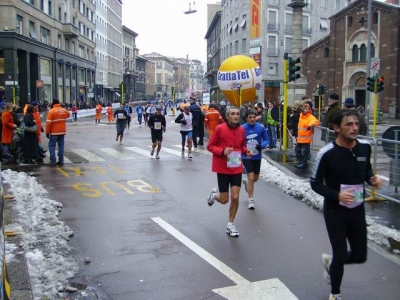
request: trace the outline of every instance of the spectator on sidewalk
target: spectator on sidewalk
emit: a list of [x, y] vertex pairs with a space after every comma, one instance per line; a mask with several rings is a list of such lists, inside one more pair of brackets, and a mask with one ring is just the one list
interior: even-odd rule
[[272, 99], [268, 104], [268, 108], [266, 124], [268, 129], [269, 139], [270, 139], [269, 146], [270, 149], [276, 149], [277, 137], [277, 127], [279, 124], [279, 122], [275, 121], [272, 117], [272, 116], [271, 112], [275, 105], [275, 103]]
[[[328, 102], [329, 104], [329, 108], [324, 119], [323, 123], [323, 127], [324, 127], [332, 131], [333, 131], [333, 121], [335, 117], [335, 115], [339, 113], [341, 109], [341, 107], [339, 101], [339, 96], [335, 93], [334, 93], [329, 96]], [[335, 134], [332, 132], [330, 132], [327, 138], [327, 130], [323, 130], [321, 134], [321, 140], [326, 141], [328, 137], [328, 139], [328, 142], [333, 140], [334, 138], [335, 140]]]
[[315, 117], [312, 113], [312, 108], [307, 100], [302, 101], [302, 113], [300, 114], [298, 126], [298, 132], [297, 143], [295, 147], [296, 158], [298, 162], [294, 167], [301, 169], [306, 169], [308, 165], [308, 161], [310, 157], [310, 145], [312, 141], [312, 137], [314, 129], [314, 127], [319, 125], [320, 123]]
[[213, 133], [216, 127], [220, 124], [224, 123], [224, 120], [219, 112], [214, 108], [214, 104], [210, 104], [208, 111], [205, 116], [205, 120], [204, 121], [205, 127], [208, 131], [209, 135], [209, 139], [211, 139]]
[[95, 108], [95, 122], [96, 124], [100, 124], [102, 109], [102, 105], [98, 102]]
[[75, 122], [76, 124], [77, 120], [77, 115], [78, 109], [75, 103], [76, 102], [73, 102], [71, 107], [72, 117], [72, 122]]

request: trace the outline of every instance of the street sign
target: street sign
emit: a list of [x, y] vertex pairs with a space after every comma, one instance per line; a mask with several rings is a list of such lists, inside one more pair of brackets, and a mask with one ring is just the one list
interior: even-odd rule
[[374, 76], [375, 75], [379, 72], [380, 68], [380, 59], [378, 58], [373, 58], [372, 60], [371, 58], [371, 63], [370, 76]]
[[43, 80], [36, 80], [36, 88], [43, 88]]
[[203, 93], [203, 98], [202, 100], [203, 104], [208, 105], [210, 104], [210, 93]]

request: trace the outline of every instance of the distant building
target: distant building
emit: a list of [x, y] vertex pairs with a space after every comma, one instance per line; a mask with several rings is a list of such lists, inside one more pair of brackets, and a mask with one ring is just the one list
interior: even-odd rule
[[22, 105], [28, 102], [52, 102], [54, 97], [65, 103], [94, 100], [95, 70], [95, 8], [94, 1], [66, 1], [62, 0], [44, 1], [15, 1], [7, 0], [0, 2], [0, 8], [2, 15], [0, 22], [0, 97], [8, 101], [13, 101], [12, 85], [19, 84], [21, 96], [16, 99]]
[[[366, 103], [367, 68], [368, 6], [368, 0], [359, 0], [351, 3], [344, 9], [329, 18], [330, 22], [330, 34], [304, 50], [303, 55], [303, 63], [304, 73], [309, 84], [307, 88], [307, 95], [317, 97], [315, 89], [318, 84], [326, 85], [328, 90], [324, 97], [323, 105], [327, 105], [328, 95], [333, 92], [339, 94], [342, 102], [347, 97], [354, 98], [357, 106], [370, 107], [372, 112], [374, 97], [371, 93], [370, 103]], [[384, 91], [379, 94], [379, 107], [385, 118], [400, 118], [400, 59], [399, 47], [400, 41], [399, 35], [400, 29], [400, 6], [396, 5], [373, 1], [372, 12], [371, 52], [372, 62], [372, 68], [377, 69], [379, 74], [385, 78]], [[315, 101], [315, 106], [318, 107], [318, 101]]]

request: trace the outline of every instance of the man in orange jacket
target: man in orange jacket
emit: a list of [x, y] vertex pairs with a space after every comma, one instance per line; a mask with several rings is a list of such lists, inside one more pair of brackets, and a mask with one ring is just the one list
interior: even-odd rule
[[[53, 106], [50, 110], [47, 115], [46, 126], [46, 137], [50, 139], [48, 144], [50, 155], [50, 164], [53, 165], [64, 165], [64, 140], [66, 133], [66, 121], [70, 116], [70, 112], [60, 106], [59, 100], [53, 99]], [[56, 164], [56, 159], [55, 150], [56, 144], [58, 144], [58, 161]]]
[[101, 115], [102, 111], [102, 106], [99, 101], [95, 108], [95, 122], [96, 124], [100, 124]]
[[111, 105], [108, 105], [106, 111], [108, 119], [108, 123], [113, 122], [114, 122], [113, 111], [113, 109]]
[[215, 109], [214, 104], [210, 104], [208, 111], [205, 116], [205, 121], [204, 119], [205, 128], [208, 130], [209, 134], [209, 139], [211, 139], [213, 133], [217, 125], [224, 123], [224, 121], [220, 113]]
[[296, 156], [298, 163], [295, 167], [301, 169], [307, 169], [307, 162], [310, 156], [310, 145], [312, 140], [313, 130], [314, 126], [319, 126], [320, 123], [315, 117], [312, 113], [312, 103], [306, 100], [302, 104], [302, 112], [299, 118], [298, 129], [297, 144], [295, 148]]

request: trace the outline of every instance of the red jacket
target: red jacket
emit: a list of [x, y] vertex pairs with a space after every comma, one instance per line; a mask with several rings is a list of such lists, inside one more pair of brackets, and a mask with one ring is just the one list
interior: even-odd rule
[[230, 175], [233, 174], [241, 174], [243, 170], [242, 163], [237, 167], [227, 167], [227, 157], [223, 153], [224, 149], [228, 147], [233, 147], [234, 151], [240, 152], [240, 157], [242, 154], [246, 154], [247, 150], [246, 145], [246, 135], [245, 131], [243, 127], [239, 125], [236, 127], [232, 127], [229, 123], [224, 123], [217, 126], [208, 144], [207, 149], [213, 153], [212, 166], [212, 171], [217, 173]]
[[10, 112], [8, 111], [4, 111], [2, 114], [2, 131], [1, 142], [4, 144], [10, 144], [12, 141], [14, 131], [16, 126], [15, 125], [13, 121], [13, 118]]

